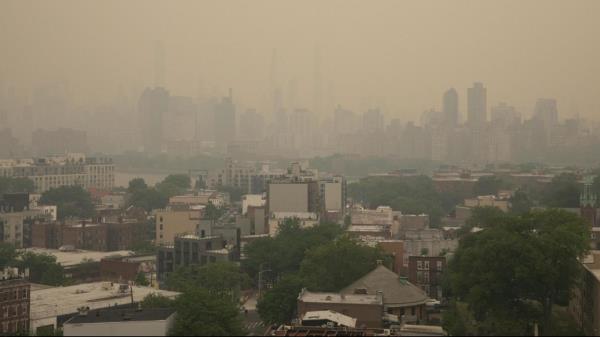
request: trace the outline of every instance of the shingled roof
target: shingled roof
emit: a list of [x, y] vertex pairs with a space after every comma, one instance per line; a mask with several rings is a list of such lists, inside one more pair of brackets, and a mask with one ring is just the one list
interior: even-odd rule
[[396, 274], [381, 264], [378, 267], [341, 291], [342, 294], [354, 294], [357, 289], [366, 290], [366, 294], [375, 295], [379, 290], [383, 295], [383, 302], [386, 307], [407, 307], [424, 304], [428, 300], [428, 296], [420, 288], [401, 278]]

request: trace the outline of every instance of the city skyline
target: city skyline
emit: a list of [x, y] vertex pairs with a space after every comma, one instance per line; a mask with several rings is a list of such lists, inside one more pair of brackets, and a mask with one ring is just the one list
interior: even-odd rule
[[[3, 1], [1, 41], [6, 48], [5, 61], [0, 67], [0, 89], [30, 98], [35, 88], [54, 83], [63, 83], [74, 107], [82, 109], [108, 104], [122, 93], [136, 98], [143, 89], [159, 81], [172, 93], [183, 96], [226, 96], [229, 88], [234, 88], [240, 109], [253, 108], [268, 118], [273, 111], [272, 90], [277, 88], [284, 100], [294, 101], [293, 108], [307, 108], [314, 111], [315, 103], [323, 107], [320, 116], [331, 116], [337, 103], [356, 112], [378, 107], [390, 118], [417, 120], [422, 111], [430, 109], [442, 110], [439, 94], [454, 86], [462, 97], [472, 82], [484, 82], [489, 88], [488, 104], [507, 102], [525, 113], [532, 111], [538, 98], [549, 97], [559, 100], [563, 116], [594, 117], [600, 109], [592, 79], [600, 70], [595, 60], [600, 54], [593, 32], [598, 24], [592, 14], [599, 5], [593, 1], [570, 4], [552, 1], [507, 2], [492, 4], [459, 2], [432, 7], [429, 2], [380, 2], [375, 6], [358, 3], [344, 7], [341, 2], [295, 4], [261, 1], [235, 6], [225, 2], [186, 2], [171, 7], [165, 2], [106, 2], [85, 6], [76, 2], [56, 1], [49, 4]], [[466, 99], [461, 99], [460, 111], [466, 115]], [[17, 20], [25, 15], [37, 25], [26, 25], [27, 20]], [[431, 20], [438, 22], [435, 26], [425, 24]]]

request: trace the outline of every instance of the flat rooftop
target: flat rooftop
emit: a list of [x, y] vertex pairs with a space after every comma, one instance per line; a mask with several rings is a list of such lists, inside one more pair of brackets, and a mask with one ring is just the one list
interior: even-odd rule
[[337, 293], [332, 293], [310, 292], [305, 290], [300, 293], [298, 299], [304, 302], [313, 303], [331, 303], [352, 304], [375, 305], [382, 305], [383, 301], [382, 297], [378, 295], [358, 294], [350, 294], [344, 295]]
[[114, 251], [110, 252], [88, 251], [84, 250], [66, 251], [62, 251], [55, 249], [33, 248], [28, 248], [23, 251], [39, 254], [48, 254], [56, 257], [58, 263], [65, 267], [80, 265], [85, 260], [91, 260], [98, 262], [104, 258], [120, 256], [124, 257], [133, 255], [135, 253], [131, 251]]
[[64, 324], [76, 324], [95, 323], [120, 322], [143, 321], [159, 321], [166, 320], [177, 311], [173, 308], [158, 308], [135, 310], [137, 309], [98, 309], [89, 311], [86, 316], [80, 315], [74, 316]]
[[[88, 307], [92, 310], [105, 308], [117, 305], [124, 305], [131, 304], [131, 295], [129, 291], [123, 292], [119, 291], [120, 285], [116, 283], [112, 284], [109, 282], [97, 282], [73, 286], [63, 287], [57, 287], [35, 290], [31, 290], [31, 321], [36, 320], [77, 313], [79, 308], [83, 306]], [[168, 291], [160, 290], [149, 287], [145, 287], [133, 286], [133, 302], [141, 302], [147, 295], [154, 294], [158, 294], [170, 298], [176, 298], [180, 293]]]

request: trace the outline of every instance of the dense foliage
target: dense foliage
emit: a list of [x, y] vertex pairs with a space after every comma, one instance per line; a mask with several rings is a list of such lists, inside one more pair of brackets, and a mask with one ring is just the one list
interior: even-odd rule
[[34, 182], [27, 178], [18, 178], [0, 177], [0, 196], [6, 193], [15, 193], [34, 192]]
[[57, 205], [57, 215], [58, 219], [63, 219], [71, 217], [78, 218], [90, 218], [96, 213], [91, 198], [90, 193], [80, 186], [63, 186], [58, 188], [53, 188], [43, 193], [40, 200], [40, 203], [50, 205]]
[[141, 303], [143, 308], [166, 308], [171, 307], [176, 309], [177, 314], [173, 328], [169, 331], [169, 335], [176, 336], [236, 336], [245, 335], [238, 307], [235, 303], [215, 295], [200, 287], [188, 287], [185, 291], [174, 300], [166, 298], [162, 296], [152, 294], [147, 296]]
[[295, 316], [297, 296], [303, 287], [313, 291], [339, 291], [375, 268], [377, 260], [385, 259], [384, 254], [378, 249], [365, 246], [344, 236], [340, 226], [333, 224], [324, 224], [309, 228], [300, 228], [297, 221], [290, 220], [281, 226], [277, 237], [260, 239], [249, 244], [245, 250], [246, 259], [243, 263], [244, 270], [257, 280], [259, 271], [262, 271], [262, 279], [275, 284], [259, 301], [257, 306], [259, 314], [264, 321], [270, 323], [283, 323], [288, 322]]
[[188, 175], [169, 175], [161, 182], [154, 187], [149, 187], [142, 178], [137, 178], [130, 181], [127, 191], [130, 195], [128, 203], [130, 205], [143, 208], [147, 211], [164, 208], [167, 204], [170, 197], [185, 193], [190, 187], [191, 183]]
[[456, 318], [460, 313], [456, 311], [449, 313], [446, 326], [450, 332], [458, 332], [466, 322], [475, 321], [478, 334], [488, 335], [507, 334], [529, 334], [532, 330], [532, 322], [540, 322], [543, 332], [549, 332], [551, 328], [552, 307], [557, 304], [566, 305], [572, 288], [576, 283], [580, 274], [579, 258], [588, 251], [588, 235], [585, 224], [581, 218], [568, 212], [559, 210], [549, 210], [529, 213], [519, 216], [493, 214], [495, 220], [481, 232], [467, 235], [461, 240], [459, 247], [450, 263], [449, 289], [455, 300], [467, 304], [468, 317]]
[[38, 254], [30, 252], [23, 252], [19, 251], [12, 245], [4, 243], [0, 243], [0, 268], [9, 267], [15, 267], [21, 270], [29, 269], [30, 274], [29, 278], [30, 282], [53, 286], [58, 286], [65, 285], [64, 268], [57, 262], [56, 257], [45, 254]]
[[435, 188], [432, 179], [426, 176], [417, 176], [415, 177], [371, 177], [363, 179], [358, 182], [348, 186], [348, 192], [350, 197], [365, 204], [369, 208], [375, 208], [379, 206], [389, 206], [398, 211], [401, 211], [406, 214], [428, 214], [432, 225], [436, 226], [440, 224], [441, 217], [450, 212], [465, 196], [453, 196], [448, 193], [443, 196], [438, 193]]

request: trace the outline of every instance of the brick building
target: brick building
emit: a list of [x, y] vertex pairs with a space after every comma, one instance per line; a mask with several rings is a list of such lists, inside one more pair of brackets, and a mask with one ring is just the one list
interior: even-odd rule
[[408, 277], [410, 282], [418, 286], [427, 293], [429, 297], [441, 300], [443, 295], [442, 292], [442, 275], [446, 268], [446, 257], [435, 256], [437, 257], [429, 256], [410, 256], [409, 259]]
[[381, 328], [383, 325], [384, 309], [383, 304], [383, 298], [381, 294], [351, 294], [323, 293], [309, 292], [304, 288], [299, 295], [297, 312], [299, 317], [303, 317], [307, 312], [329, 310], [337, 312], [357, 319], [356, 326], [364, 328]]
[[13, 335], [25, 333], [29, 330], [30, 314], [30, 285], [26, 278], [26, 274], [19, 274], [18, 271], [11, 269], [6, 269], [0, 273], [0, 335]]
[[32, 239], [32, 247], [53, 249], [57, 249], [63, 246], [71, 246], [75, 249], [98, 251], [111, 251], [128, 250], [135, 244], [145, 239], [145, 224], [136, 220], [122, 220], [121, 218], [120, 222], [102, 223], [88, 223], [84, 221], [80, 223], [36, 223], [32, 225], [31, 235]]

